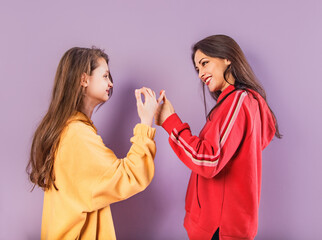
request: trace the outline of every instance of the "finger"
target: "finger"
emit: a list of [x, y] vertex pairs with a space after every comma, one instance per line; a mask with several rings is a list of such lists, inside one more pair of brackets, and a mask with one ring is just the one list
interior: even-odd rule
[[135, 92], [136, 99], [137, 103], [137, 105], [143, 105], [143, 103], [141, 97], [141, 89], [136, 89]]
[[156, 95], [156, 93], [152, 90], [151, 89], [152, 97], [154, 102], [157, 102]]
[[164, 91], [164, 99], [163, 99], [165, 102], [169, 100], [168, 99]]
[[143, 87], [139, 89], [136, 89], [136, 91], [137, 91], [141, 94], [143, 94], [145, 92], [145, 88]]
[[148, 88], [144, 88], [143, 92], [142, 92], [145, 98], [144, 104], [148, 101], [150, 101], [154, 99], [154, 101], [156, 101], [155, 96], [153, 96], [152, 90]]
[[138, 90], [141, 95], [142, 93], [144, 97], [144, 101], [143, 102], [140, 94], [140, 96], [141, 102], [143, 105], [146, 100], [148, 96], [149, 98], [149, 94], [147, 93], [147, 89], [144, 87], [140, 88], [142, 89], [138, 89]]
[[160, 95], [157, 101], [158, 105], [162, 100], [164, 101], [166, 96], [165, 93], [164, 89], [163, 91], [162, 89], [160, 92]]
[[149, 88], [145, 88], [148, 94], [152, 97], [153, 97], [153, 94], [151, 89]]
[[165, 90], [163, 90], [160, 92], [160, 96], [158, 100], [159, 100], [159, 102], [167, 100], [166, 99], [166, 95]]

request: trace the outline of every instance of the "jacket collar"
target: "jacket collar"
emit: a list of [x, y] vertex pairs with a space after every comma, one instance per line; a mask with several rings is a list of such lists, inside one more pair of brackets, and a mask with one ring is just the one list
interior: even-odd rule
[[217, 100], [217, 102], [219, 102], [228, 94], [235, 89], [235, 86], [234, 85], [230, 85], [225, 89], [224, 90], [219, 96]]

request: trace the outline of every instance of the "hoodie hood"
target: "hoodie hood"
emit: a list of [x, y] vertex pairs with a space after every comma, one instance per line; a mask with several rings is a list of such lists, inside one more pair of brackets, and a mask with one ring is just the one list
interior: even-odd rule
[[[266, 148], [269, 143], [270, 143], [274, 136], [276, 131], [275, 124], [275, 119], [266, 102], [264, 98], [257, 92], [253, 90], [247, 89], [248, 93], [253, 95], [256, 100], [257, 100], [259, 107], [260, 114], [261, 120], [261, 143], [262, 149]], [[217, 103], [221, 101], [224, 97], [236, 89], [234, 85], [230, 85], [220, 94], [218, 98]]]
[[248, 90], [255, 98], [258, 101], [261, 119], [261, 123], [262, 149], [266, 148], [269, 143], [270, 143], [274, 136], [276, 131], [275, 125], [276, 121], [264, 98], [257, 92], [253, 90]]

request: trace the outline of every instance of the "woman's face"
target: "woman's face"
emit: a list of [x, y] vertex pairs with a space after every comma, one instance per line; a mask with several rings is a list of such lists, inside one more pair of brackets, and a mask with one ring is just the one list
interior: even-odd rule
[[108, 66], [106, 60], [103, 58], [99, 58], [98, 61], [98, 66], [97, 68], [93, 70], [91, 75], [86, 77], [86, 82], [85, 84], [82, 80], [82, 85], [86, 88], [85, 92], [85, 96], [86, 100], [87, 101], [92, 105], [96, 106], [97, 105], [108, 100], [110, 95], [110, 91], [113, 86], [113, 84], [109, 78], [110, 75]]
[[[194, 59], [196, 71], [198, 72], [199, 76], [199, 77], [208, 87], [211, 93], [212, 92], [219, 91], [223, 91], [223, 90], [230, 85], [226, 82], [224, 78], [224, 72], [231, 63], [229, 60], [225, 59], [209, 57], [199, 50], [197, 50]], [[232, 81], [231, 84], [233, 84]]]

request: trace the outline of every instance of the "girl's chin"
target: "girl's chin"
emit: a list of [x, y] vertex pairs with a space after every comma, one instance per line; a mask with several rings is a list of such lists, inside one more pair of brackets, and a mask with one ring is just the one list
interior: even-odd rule
[[109, 95], [106, 94], [103, 99], [104, 103], [105, 102], [109, 99]]
[[102, 99], [101, 100], [98, 104], [99, 105], [104, 103], [108, 101], [109, 99], [109, 97], [107, 96]]

